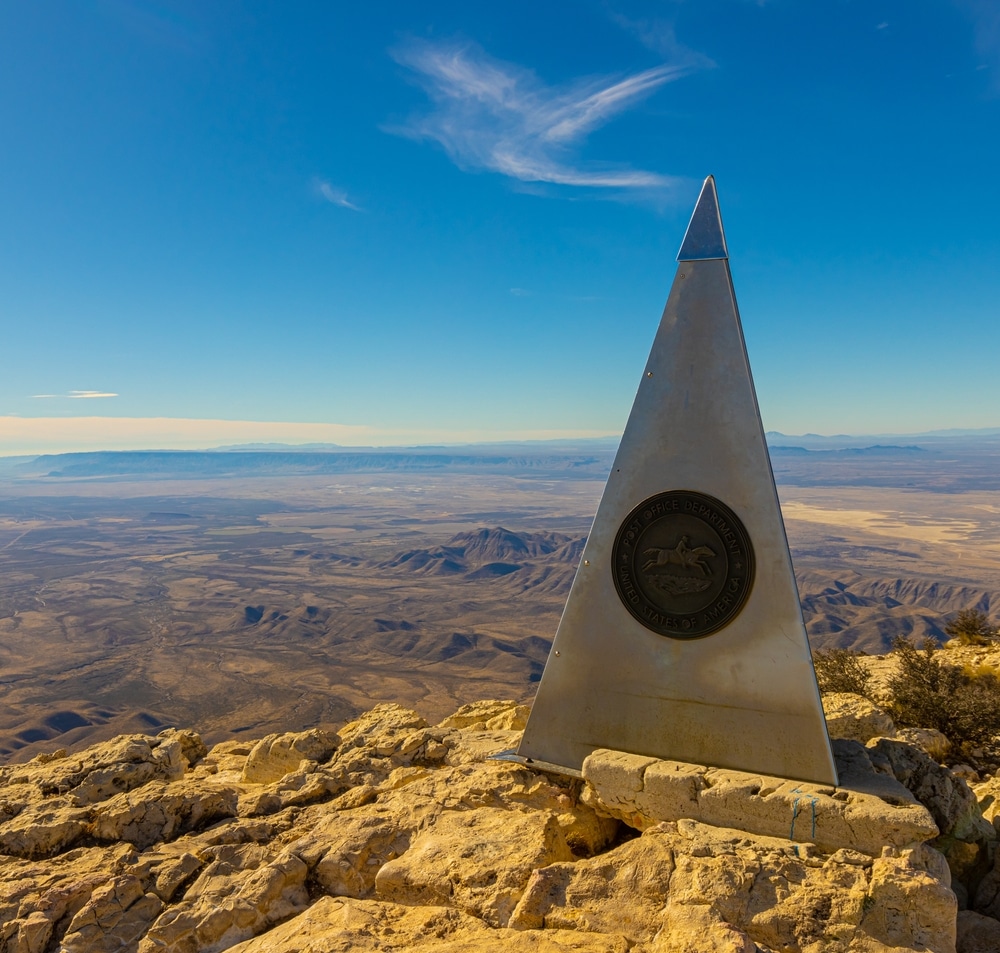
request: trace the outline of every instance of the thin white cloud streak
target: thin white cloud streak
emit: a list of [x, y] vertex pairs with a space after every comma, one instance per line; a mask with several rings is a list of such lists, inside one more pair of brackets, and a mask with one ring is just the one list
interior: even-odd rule
[[319, 193], [325, 200], [334, 205], [355, 211], [362, 211], [362, 209], [348, 199], [346, 192], [333, 186], [330, 182], [323, 180], [316, 180], [316, 187]]
[[423, 443], [432, 444], [591, 437], [608, 435], [603, 431], [574, 429], [484, 428], [443, 428], [409, 429], [330, 423], [270, 422], [239, 420], [81, 416], [77, 417], [34, 417], [0, 416], [0, 456], [109, 450], [175, 449], [180, 450], [201, 449], [245, 443], [333, 443], [345, 446], [410, 446]]
[[674, 24], [669, 20], [657, 17], [633, 19], [621, 14], [612, 12], [610, 16], [612, 21], [622, 29], [637, 39], [643, 46], [676, 63], [685, 63], [694, 68], [714, 68], [716, 64], [707, 56], [687, 48], [677, 40]]
[[392, 51], [393, 57], [416, 75], [435, 108], [399, 127], [386, 127], [386, 132], [439, 142], [457, 166], [467, 171], [488, 170], [522, 181], [597, 188], [643, 189], [672, 187], [679, 180], [654, 172], [574, 161], [573, 151], [591, 131], [606, 123], [664, 85], [704, 67], [706, 62], [690, 57], [611, 82], [607, 78], [579, 80], [560, 87], [547, 87], [528, 69], [491, 58], [475, 44], [440, 44], [413, 40]]
[[89, 390], [72, 390], [65, 394], [41, 394], [31, 395], [31, 399], [84, 399], [107, 398], [114, 398], [120, 396], [118, 393]]

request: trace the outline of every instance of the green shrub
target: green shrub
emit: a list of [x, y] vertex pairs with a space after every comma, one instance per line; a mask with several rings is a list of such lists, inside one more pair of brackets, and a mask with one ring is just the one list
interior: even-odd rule
[[861, 653], [845, 649], [833, 649], [826, 651], [818, 651], [813, 654], [813, 661], [819, 687], [821, 694], [842, 693], [853, 693], [870, 698], [870, 687], [871, 675], [860, 661]]
[[966, 645], [982, 645], [996, 640], [1000, 634], [997, 627], [991, 623], [986, 613], [976, 609], [960, 610], [955, 618], [945, 625], [945, 631], [948, 636]]
[[893, 648], [899, 669], [887, 681], [886, 707], [898, 726], [939, 729], [956, 747], [963, 748], [981, 746], [993, 742], [1000, 733], [1000, 680], [993, 671], [964, 671], [960, 667], [941, 662], [935, 655], [935, 644], [927, 639], [920, 650], [903, 637], [895, 639]]

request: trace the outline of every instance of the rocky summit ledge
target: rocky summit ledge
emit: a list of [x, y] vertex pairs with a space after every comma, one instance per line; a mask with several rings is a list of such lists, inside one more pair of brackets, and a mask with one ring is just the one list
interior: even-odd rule
[[841, 849], [855, 850], [870, 856], [880, 856], [884, 847], [911, 848], [937, 837], [940, 832], [930, 812], [896, 781], [901, 793], [890, 803], [873, 794], [677, 762], [657, 760], [616, 751], [598, 750], [584, 761], [583, 776], [588, 783], [584, 801], [642, 831], [665, 819], [685, 818], [771, 837], [784, 837], [797, 843], [811, 843], [829, 854]]
[[538, 773], [525, 766], [487, 758], [517, 744], [527, 710], [511, 702], [480, 702], [433, 726], [398, 705], [381, 705], [334, 733], [315, 730], [205, 747], [193, 731], [124, 736], [74, 754], [59, 752], [0, 768], [0, 953], [155, 953], [317, 953], [406, 950], [428, 953], [493, 950], [535, 953], [630, 951], [637, 953], [899, 953], [904, 950], [974, 953], [1000, 949], [1000, 875], [992, 866], [996, 838], [969, 787], [918, 749], [898, 740], [838, 741], [838, 756], [857, 786], [839, 791], [610, 752], [596, 752], [584, 767], [585, 781]]

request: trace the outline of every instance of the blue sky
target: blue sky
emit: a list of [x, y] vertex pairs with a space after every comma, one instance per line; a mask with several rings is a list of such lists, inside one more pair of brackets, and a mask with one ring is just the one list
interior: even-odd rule
[[0, 453], [93, 447], [202, 446], [256, 440], [390, 444], [620, 433], [675, 269], [675, 255], [703, 176], [716, 175], [734, 277], [765, 427], [791, 433], [873, 433], [1000, 425], [1000, 5], [990, 0], [701, 0], [697, 2], [297, 3], [84, 1], [0, 5]]

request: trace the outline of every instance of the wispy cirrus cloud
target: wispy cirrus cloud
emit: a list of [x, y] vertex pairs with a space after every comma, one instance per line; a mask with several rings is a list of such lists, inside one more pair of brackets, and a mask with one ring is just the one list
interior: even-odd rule
[[714, 68], [716, 64], [707, 56], [686, 47], [677, 40], [674, 24], [668, 19], [657, 17], [631, 18], [616, 12], [610, 12], [610, 19], [622, 29], [633, 36], [643, 45], [654, 52], [676, 63], [686, 63], [693, 69]]
[[345, 191], [334, 186], [328, 181], [316, 178], [314, 182], [315, 189], [320, 196], [328, 202], [337, 206], [355, 211], [362, 211], [361, 208], [349, 199]]
[[619, 79], [601, 78], [580, 79], [561, 86], [547, 86], [529, 69], [492, 58], [474, 43], [437, 43], [413, 40], [391, 51], [395, 60], [413, 72], [431, 100], [432, 109], [400, 126], [384, 127], [391, 133], [438, 142], [460, 168], [470, 171], [489, 170], [520, 181], [608, 189], [663, 189], [676, 183], [677, 179], [654, 172], [579, 160], [575, 153], [587, 135], [656, 90], [705, 66], [691, 56]]
[[31, 395], [31, 399], [83, 399], [106, 398], [114, 398], [119, 396], [119, 393], [91, 390], [72, 390], [64, 394], [41, 394]]

